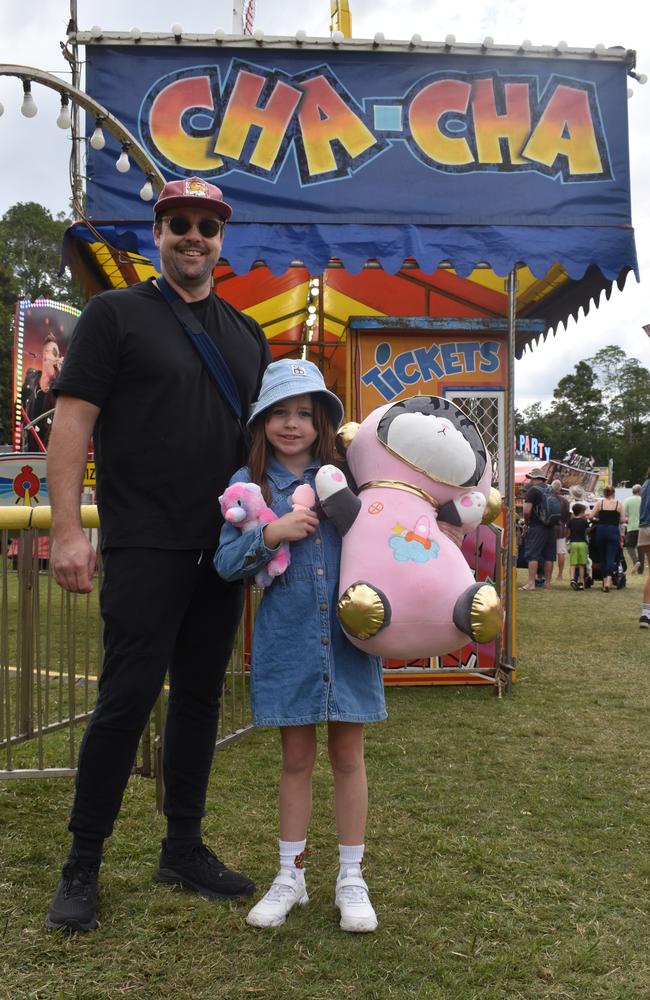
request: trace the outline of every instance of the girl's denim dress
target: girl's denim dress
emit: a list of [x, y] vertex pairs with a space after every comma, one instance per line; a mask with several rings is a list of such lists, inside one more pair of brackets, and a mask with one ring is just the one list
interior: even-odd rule
[[[291, 564], [265, 591], [255, 620], [251, 668], [251, 697], [254, 721], [257, 726], [303, 725], [324, 721], [367, 723], [386, 719], [386, 713], [381, 662], [353, 646], [344, 635], [336, 615], [341, 540], [335, 527], [322, 516], [319, 528], [312, 536], [290, 544]], [[225, 523], [220, 534], [220, 544], [214, 559], [215, 568], [223, 578], [231, 581], [252, 575], [270, 560], [274, 552], [264, 544], [261, 528], [242, 533], [233, 525]], [[272, 492], [272, 508], [279, 517], [291, 510], [291, 494], [301, 481], [313, 486], [318, 463], [306, 468], [302, 481], [273, 458], [266, 469]], [[251, 480], [247, 469], [241, 469], [231, 478], [231, 483]]]

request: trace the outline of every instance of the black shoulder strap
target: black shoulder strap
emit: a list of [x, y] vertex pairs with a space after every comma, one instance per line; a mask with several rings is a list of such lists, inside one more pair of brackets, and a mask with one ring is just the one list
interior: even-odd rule
[[156, 281], [157, 286], [170, 306], [204, 363], [213, 382], [234, 413], [241, 426], [242, 422], [242, 411], [240, 398], [234, 378], [223, 356], [217, 346], [204, 329], [188, 305], [177, 293], [162, 275]]

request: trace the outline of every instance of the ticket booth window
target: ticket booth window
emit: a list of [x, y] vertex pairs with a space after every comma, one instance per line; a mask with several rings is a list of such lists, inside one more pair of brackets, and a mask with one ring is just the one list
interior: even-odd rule
[[504, 395], [502, 391], [492, 392], [477, 390], [453, 390], [445, 393], [446, 397], [459, 407], [478, 428], [493, 459], [493, 473], [492, 484], [500, 491], [501, 495], [505, 495], [504, 416]]

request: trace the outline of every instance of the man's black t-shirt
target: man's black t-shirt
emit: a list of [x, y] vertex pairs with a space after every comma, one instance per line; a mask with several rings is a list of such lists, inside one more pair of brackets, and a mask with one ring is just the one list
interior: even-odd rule
[[[101, 409], [94, 431], [98, 502], [104, 546], [135, 546], [180, 549], [217, 547], [221, 521], [218, 499], [233, 472], [242, 464], [241, 433], [232, 411], [214, 384], [202, 360], [162, 295], [150, 281], [99, 295], [89, 301], [75, 329], [55, 390], [90, 402]], [[232, 372], [239, 391], [244, 420], [257, 393], [270, 353], [264, 333], [257, 323], [211, 293], [208, 299], [191, 305], [209, 335], [214, 339]]]

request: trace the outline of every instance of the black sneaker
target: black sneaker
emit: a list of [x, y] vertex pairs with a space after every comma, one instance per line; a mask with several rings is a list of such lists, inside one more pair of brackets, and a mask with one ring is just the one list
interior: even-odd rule
[[646, 628], [650, 629], [650, 616], [643, 614], [642, 615], [639, 620], [639, 624], [641, 628]]
[[97, 914], [98, 880], [99, 863], [86, 862], [81, 860], [72, 860], [65, 863], [57, 890], [52, 900], [46, 920], [46, 927], [50, 930], [60, 929], [69, 932], [85, 932], [96, 929], [99, 925]]
[[579, 588], [579, 583], [574, 579], [573, 578], [570, 582], [570, 587], [576, 592]]
[[205, 845], [201, 843], [194, 845], [182, 854], [173, 854], [167, 851], [167, 842], [163, 838], [158, 870], [154, 874], [154, 880], [161, 883], [182, 886], [210, 899], [230, 899], [253, 894], [256, 889], [255, 883], [247, 877], [239, 873], [228, 869], [218, 857]]

